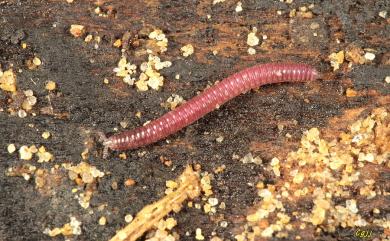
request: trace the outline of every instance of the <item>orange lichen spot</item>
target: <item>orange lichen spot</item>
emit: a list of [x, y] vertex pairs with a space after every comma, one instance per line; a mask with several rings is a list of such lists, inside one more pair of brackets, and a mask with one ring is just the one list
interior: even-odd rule
[[125, 186], [127, 187], [134, 186], [136, 182], [135, 181], [134, 179], [130, 178], [128, 178], [124, 183]]
[[114, 47], [119, 48], [122, 46], [122, 40], [120, 39], [119, 39], [115, 40], [115, 42], [113, 44]]
[[348, 97], [356, 97], [358, 94], [356, 90], [349, 88], [345, 91], [345, 95]]
[[74, 217], [70, 217], [70, 222], [65, 224], [60, 228], [56, 228], [52, 229], [46, 228], [43, 232], [51, 237], [54, 237], [59, 235], [61, 234], [64, 236], [80, 235], [81, 233], [81, 222], [79, 221]]
[[173, 110], [178, 106], [183, 103], [185, 103], [185, 101], [182, 96], [176, 94], [172, 94], [167, 100], [166, 102], [161, 104], [163, 107], [168, 109]]
[[194, 52], [194, 47], [190, 44], [188, 44], [186, 45], [182, 47], [181, 47], [180, 51], [181, 50], [183, 56], [186, 57], [187, 57], [193, 54]]
[[345, 54], [345, 59], [349, 61], [349, 62], [353, 62], [355, 64], [364, 64], [366, 61], [364, 57], [364, 51], [363, 49], [359, 47], [354, 45], [351, 45], [347, 47]]
[[333, 71], [335, 71], [339, 69], [341, 64], [344, 62], [344, 51], [342, 50], [336, 53], [331, 53], [328, 57], [332, 67], [333, 67]]
[[72, 35], [77, 38], [82, 36], [85, 32], [85, 26], [77, 24], [73, 24], [70, 26], [70, 30], [69, 30]]
[[[383, 197], [383, 193], [377, 189], [376, 174], [371, 177], [369, 173], [389, 166], [390, 147], [387, 142], [390, 131], [390, 115], [386, 109], [378, 108], [365, 118], [357, 120], [350, 125], [347, 132], [340, 133], [339, 137], [329, 141], [321, 138], [321, 133], [319, 129], [313, 128], [303, 134], [298, 150], [288, 154], [286, 159], [272, 159], [269, 168], [273, 170], [277, 165], [283, 174], [274, 185], [265, 185], [261, 183], [257, 185], [260, 200], [246, 216], [246, 226], [245, 231], [235, 237], [241, 240], [256, 240], [262, 237], [282, 237], [291, 239], [290, 234], [293, 230], [293, 225], [303, 230], [307, 229], [309, 224], [316, 228], [315, 232], [334, 232], [339, 228], [351, 228], [372, 225], [383, 228], [387, 226], [381, 219], [371, 220], [365, 219], [360, 212], [360, 200], [368, 201], [379, 196]], [[295, 209], [295, 205], [301, 201], [312, 200], [313, 206], [310, 210]], [[287, 203], [294, 220], [284, 212], [284, 207]], [[340, 198], [345, 199], [345, 203], [339, 203]], [[351, 190], [358, 190], [358, 194]]]
[[56, 88], [56, 83], [53, 81], [48, 81], [45, 86], [45, 89], [51, 91], [55, 90]]
[[5, 91], [12, 92], [16, 92], [16, 76], [12, 70], [10, 68], [9, 70], [2, 72], [0, 69], [0, 88]]

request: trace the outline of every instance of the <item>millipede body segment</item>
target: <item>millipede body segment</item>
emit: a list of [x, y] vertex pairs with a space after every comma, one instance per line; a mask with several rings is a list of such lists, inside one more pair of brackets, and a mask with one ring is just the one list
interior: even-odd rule
[[267, 84], [283, 82], [301, 82], [315, 80], [318, 76], [318, 72], [313, 68], [304, 64], [295, 64], [271, 63], [257, 65], [243, 70], [228, 77], [216, 84], [206, 89], [201, 93], [175, 109], [152, 121], [146, 125], [114, 135], [106, 139], [103, 143], [106, 149], [120, 150], [133, 149], [153, 143], [170, 135], [189, 125], [236, 96], [249, 90]]

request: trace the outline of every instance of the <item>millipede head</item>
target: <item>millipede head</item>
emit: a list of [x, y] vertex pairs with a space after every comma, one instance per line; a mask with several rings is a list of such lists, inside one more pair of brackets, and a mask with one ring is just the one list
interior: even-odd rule
[[107, 158], [109, 153], [108, 150], [109, 149], [111, 144], [111, 140], [108, 139], [104, 133], [99, 131], [98, 133], [97, 131], [97, 133], [99, 137], [98, 141], [102, 143], [104, 147], [103, 150], [103, 158]]

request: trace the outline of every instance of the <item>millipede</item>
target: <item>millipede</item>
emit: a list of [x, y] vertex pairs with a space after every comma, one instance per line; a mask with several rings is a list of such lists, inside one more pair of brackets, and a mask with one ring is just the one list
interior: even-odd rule
[[269, 63], [267, 64], [259, 64], [245, 69], [226, 78], [214, 85], [206, 89], [198, 95], [171, 111], [154, 120], [143, 126], [111, 136], [107, 138], [103, 135], [101, 135], [104, 147], [104, 156], [107, 155], [108, 148], [114, 150], [122, 150], [133, 149], [159, 141], [189, 125], [236, 96], [263, 85], [284, 82], [302, 82], [315, 80], [320, 76], [316, 69], [306, 64], [288, 63]]

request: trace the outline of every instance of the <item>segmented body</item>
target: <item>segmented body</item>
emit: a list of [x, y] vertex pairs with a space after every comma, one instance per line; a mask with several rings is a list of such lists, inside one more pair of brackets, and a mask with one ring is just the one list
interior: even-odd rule
[[152, 121], [146, 125], [114, 135], [104, 141], [104, 146], [114, 150], [120, 150], [133, 149], [153, 143], [170, 135], [189, 125], [229, 100], [251, 89], [267, 84], [283, 82], [298, 82], [315, 80], [318, 76], [318, 72], [313, 68], [304, 64], [294, 64], [290, 63], [286, 64], [275, 63], [257, 65], [243, 70], [226, 78], [213, 86], [205, 90], [201, 93], [180, 106], [157, 119]]

